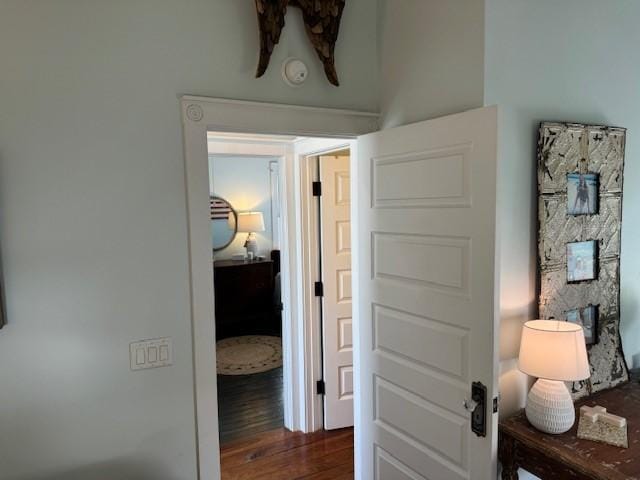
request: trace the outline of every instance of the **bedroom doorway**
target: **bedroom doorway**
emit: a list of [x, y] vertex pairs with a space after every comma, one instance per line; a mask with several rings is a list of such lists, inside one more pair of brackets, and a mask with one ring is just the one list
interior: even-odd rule
[[[221, 446], [278, 428], [305, 432], [353, 426], [353, 380], [350, 261], [350, 140], [340, 139], [208, 132], [209, 207], [213, 262], [219, 440]], [[317, 292], [317, 282], [325, 284], [326, 295]], [[326, 191], [324, 196], [315, 190], [322, 182]], [[301, 356], [306, 360], [301, 364], [293, 360]], [[300, 376], [307, 381], [295, 385]]]
[[[223, 460], [221, 466], [223, 476], [245, 474], [249, 466], [229, 465], [224, 461], [232, 451], [250, 451], [253, 445], [273, 440], [274, 434], [284, 444], [304, 432], [326, 431], [327, 439], [339, 441], [344, 450], [332, 466], [347, 475], [353, 474], [353, 372], [351, 295], [350, 140], [336, 139], [208, 132], [208, 146], [210, 209], [213, 262], [219, 445]], [[288, 392], [295, 397], [295, 386], [283, 372], [288, 369], [311, 379], [304, 393], [304, 419], [296, 423], [294, 410], [288, 419], [285, 407]], [[298, 338], [305, 347], [298, 352], [308, 357], [307, 368], [297, 362], [290, 342], [294, 342]], [[324, 294], [315, 287], [319, 281], [324, 285]]]
[[279, 182], [279, 157], [260, 155], [209, 154], [211, 234], [213, 255], [218, 397], [218, 417], [221, 446], [262, 433], [284, 427], [282, 347], [282, 308], [280, 271], [281, 205]]
[[[346, 148], [355, 148], [355, 136], [377, 128], [377, 114], [240, 102], [218, 99], [206, 99], [184, 96], [182, 100], [185, 154], [191, 285], [196, 420], [200, 479], [220, 479], [220, 465], [227, 469], [230, 449], [237, 451], [237, 443], [220, 446], [217, 381], [212, 371], [216, 364], [216, 316], [214, 312], [214, 271], [212, 250], [211, 201], [203, 201], [212, 194], [207, 169], [207, 156], [213, 154], [273, 156], [279, 158], [280, 195], [282, 200], [281, 274], [282, 317], [284, 428], [270, 432], [280, 438], [279, 445], [308, 441], [311, 451], [315, 441], [341, 441], [341, 455], [325, 459], [345, 474], [353, 471], [353, 430], [331, 432], [330, 436], [309, 434], [323, 429], [323, 398], [318, 389], [318, 381], [323, 378], [320, 329], [304, 315], [308, 306], [319, 302], [312, 289], [304, 289], [303, 282], [302, 259], [307, 256], [301, 241], [300, 217], [304, 215], [301, 199], [301, 190], [312, 186], [302, 182], [301, 164], [304, 158]], [[244, 445], [256, 449], [255, 438], [249, 438]], [[253, 133], [228, 133], [235, 132], [280, 132], [273, 135]], [[317, 468], [317, 462], [311, 462], [310, 469]]]

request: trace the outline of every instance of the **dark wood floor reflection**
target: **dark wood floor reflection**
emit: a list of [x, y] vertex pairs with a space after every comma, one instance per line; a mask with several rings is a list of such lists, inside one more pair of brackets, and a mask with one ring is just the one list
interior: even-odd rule
[[222, 445], [232, 441], [253, 436], [259, 433], [276, 429], [284, 426], [283, 419], [283, 384], [282, 367], [262, 373], [250, 375], [228, 376], [218, 375], [218, 400], [220, 441]]
[[252, 480], [257, 479], [280, 480], [350, 480], [354, 479], [353, 454], [353, 429], [349, 428], [330, 432], [322, 431], [310, 434], [294, 433], [281, 429], [263, 433], [246, 439], [228, 443], [221, 448], [222, 480]]

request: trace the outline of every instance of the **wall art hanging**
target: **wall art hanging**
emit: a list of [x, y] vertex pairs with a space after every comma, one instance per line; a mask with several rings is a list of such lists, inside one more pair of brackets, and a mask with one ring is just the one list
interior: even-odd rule
[[584, 328], [591, 369], [591, 379], [573, 384], [572, 393], [575, 399], [628, 381], [629, 375], [622, 351], [619, 331], [620, 309], [620, 257], [624, 156], [625, 152], [626, 130], [621, 128], [565, 123], [544, 122], [540, 126], [538, 148], [538, 218], [539, 316], [543, 319], [560, 319], [581, 324]]
[[285, 24], [285, 17], [288, 5], [300, 8], [302, 12], [306, 33], [323, 65], [325, 73], [329, 81], [335, 86], [339, 85], [338, 76], [336, 71], [334, 53], [342, 15], [346, 0], [256, 0], [256, 5], [260, 34], [260, 56], [256, 74], [259, 79], [266, 71], [273, 51], [280, 39], [280, 35]]

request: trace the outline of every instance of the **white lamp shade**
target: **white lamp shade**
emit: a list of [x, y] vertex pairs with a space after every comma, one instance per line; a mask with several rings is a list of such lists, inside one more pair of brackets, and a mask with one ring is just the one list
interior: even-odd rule
[[581, 326], [570, 322], [550, 320], [533, 320], [525, 323], [522, 331], [522, 335], [519, 358], [519, 369], [523, 372], [534, 377], [550, 380], [563, 381], [576, 381], [585, 379], [590, 377], [590, 369], [586, 349], [584, 333]]
[[237, 222], [238, 232], [243, 232], [247, 233], [256, 232], [261, 232], [265, 230], [265, 226], [262, 212], [244, 212], [238, 214]]

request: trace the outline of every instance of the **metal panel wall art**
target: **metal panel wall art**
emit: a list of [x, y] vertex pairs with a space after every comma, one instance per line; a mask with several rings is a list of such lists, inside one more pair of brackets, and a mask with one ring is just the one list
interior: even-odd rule
[[628, 372], [622, 351], [619, 331], [620, 309], [620, 242], [624, 161], [626, 130], [621, 128], [575, 124], [544, 122], [540, 126], [538, 152], [538, 218], [539, 314], [540, 318], [570, 321], [583, 324], [591, 368], [591, 379], [573, 384], [572, 393], [575, 399], [628, 381]]

